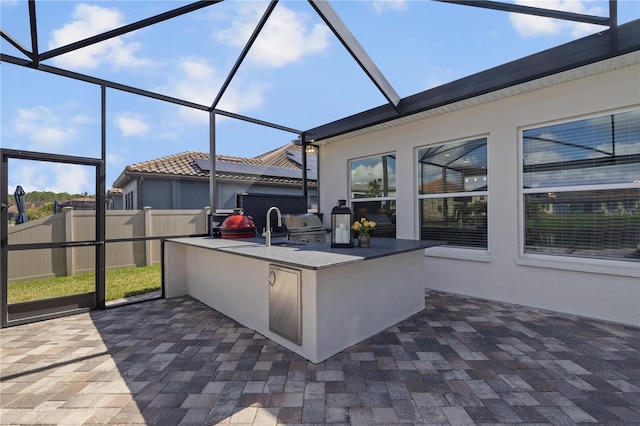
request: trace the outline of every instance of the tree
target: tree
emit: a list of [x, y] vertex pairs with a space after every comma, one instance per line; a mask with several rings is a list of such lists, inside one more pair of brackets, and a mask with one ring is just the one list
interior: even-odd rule
[[366, 192], [366, 197], [369, 198], [374, 198], [382, 196], [381, 183], [382, 185], [382, 179], [378, 178], [373, 180], [368, 183], [368, 189]]
[[[57, 193], [49, 191], [31, 191], [26, 193], [25, 200], [27, 207], [26, 213], [29, 220], [32, 220], [48, 216], [54, 214], [54, 202], [57, 201], [60, 203], [80, 198], [95, 198], [95, 195], [88, 195], [87, 191], [82, 194], [70, 194], [65, 192]], [[16, 205], [14, 194], [8, 194], [8, 205]]]
[[27, 209], [26, 213], [29, 220], [33, 220], [49, 216], [54, 214], [54, 202], [49, 202], [40, 205], [40, 206]]

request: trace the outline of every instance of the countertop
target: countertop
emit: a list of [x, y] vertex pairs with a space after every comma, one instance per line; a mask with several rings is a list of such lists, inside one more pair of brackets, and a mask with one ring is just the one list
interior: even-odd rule
[[179, 238], [166, 240], [171, 242], [189, 245], [232, 254], [308, 269], [321, 269], [414, 251], [443, 244], [443, 242], [422, 240], [410, 240], [378, 237], [372, 239], [371, 247], [361, 248], [356, 245], [352, 248], [331, 248], [330, 243], [305, 243], [276, 238], [272, 239], [272, 246], [265, 246], [265, 238], [225, 239], [202, 237], [194, 237], [192, 238]]

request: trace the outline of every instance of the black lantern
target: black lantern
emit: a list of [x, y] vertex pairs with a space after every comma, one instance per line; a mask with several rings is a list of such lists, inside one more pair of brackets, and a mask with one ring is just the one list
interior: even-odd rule
[[353, 215], [350, 208], [346, 204], [346, 200], [338, 200], [338, 205], [333, 208], [331, 214], [331, 248], [349, 248], [353, 247], [353, 233], [351, 228], [353, 221]]

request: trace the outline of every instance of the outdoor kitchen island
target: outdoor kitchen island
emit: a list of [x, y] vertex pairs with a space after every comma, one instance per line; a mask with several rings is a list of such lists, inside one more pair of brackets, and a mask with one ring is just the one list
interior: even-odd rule
[[271, 246], [266, 246], [263, 238], [235, 239], [179, 238], [165, 241], [163, 263], [164, 293], [167, 298], [188, 295], [309, 360], [314, 363], [319, 363], [349, 347], [425, 309], [424, 248], [439, 244], [434, 242], [385, 238], [375, 238], [370, 248], [331, 248], [329, 243], [302, 243], [284, 240], [273, 241]]

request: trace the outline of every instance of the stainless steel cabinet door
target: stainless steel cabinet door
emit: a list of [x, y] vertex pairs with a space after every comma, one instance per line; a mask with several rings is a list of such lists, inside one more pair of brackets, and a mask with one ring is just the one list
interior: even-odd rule
[[269, 330], [301, 346], [302, 339], [301, 314], [301, 271], [288, 268], [276, 265], [270, 265], [268, 278], [269, 288]]

